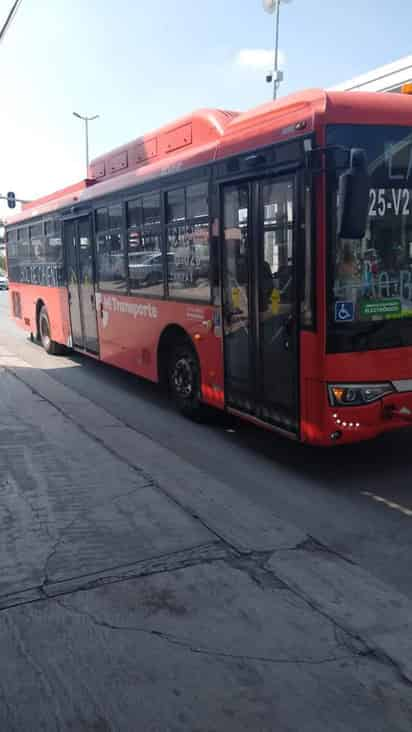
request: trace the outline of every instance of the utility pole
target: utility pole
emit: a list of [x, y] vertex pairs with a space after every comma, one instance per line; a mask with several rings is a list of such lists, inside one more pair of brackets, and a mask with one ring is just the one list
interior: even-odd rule
[[274, 16], [274, 68], [266, 74], [266, 80], [269, 84], [273, 82], [273, 99], [276, 100], [278, 88], [283, 78], [283, 72], [278, 68], [279, 48], [279, 33], [280, 11], [280, 2], [287, 3], [291, 2], [291, 0], [263, 0], [263, 7], [266, 12]]
[[86, 164], [86, 178], [88, 177], [89, 159], [89, 139], [88, 126], [89, 122], [99, 118], [99, 115], [90, 116], [90, 117], [82, 115], [76, 112], [73, 112], [73, 115], [81, 120], [85, 122], [85, 142]]

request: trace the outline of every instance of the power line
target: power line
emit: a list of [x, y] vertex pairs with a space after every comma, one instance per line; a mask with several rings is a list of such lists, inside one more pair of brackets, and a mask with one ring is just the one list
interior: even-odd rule
[[11, 9], [1, 29], [0, 34], [0, 43], [2, 42], [8, 29], [10, 26], [17, 12], [22, 0], [15, 0]]

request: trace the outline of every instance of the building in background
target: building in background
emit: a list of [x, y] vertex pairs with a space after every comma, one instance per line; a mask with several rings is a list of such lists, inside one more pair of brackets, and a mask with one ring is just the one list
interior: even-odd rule
[[366, 91], [389, 92], [400, 92], [403, 84], [412, 83], [412, 54], [389, 64], [382, 66], [371, 71], [358, 76], [350, 80], [332, 87], [333, 90], [342, 91]]

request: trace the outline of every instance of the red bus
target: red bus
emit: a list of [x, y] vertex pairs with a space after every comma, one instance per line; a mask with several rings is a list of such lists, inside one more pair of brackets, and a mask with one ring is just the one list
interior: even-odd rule
[[[359, 441], [408, 424], [412, 417], [412, 102], [408, 95], [309, 90], [243, 113], [204, 109], [92, 161], [88, 179], [30, 203], [7, 223], [7, 250], [12, 316], [52, 354], [68, 347], [151, 380], [167, 382], [179, 409], [193, 417], [206, 405], [222, 409], [303, 442], [324, 446]], [[356, 185], [345, 199], [343, 182], [354, 149], [364, 151], [368, 172], [364, 226], [340, 226], [343, 210], [358, 220]]]

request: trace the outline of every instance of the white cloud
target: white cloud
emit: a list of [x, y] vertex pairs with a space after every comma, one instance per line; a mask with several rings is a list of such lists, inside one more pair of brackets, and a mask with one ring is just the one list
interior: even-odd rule
[[[235, 64], [240, 67], [247, 68], [257, 71], [266, 70], [273, 68], [274, 62], [274, 49], [249, 49], [245, 48], [238, 51], [235, 58]], [[285, 65], [285, 56], [283, 52], [279, 51], [278, 59], [280, 67]]]

